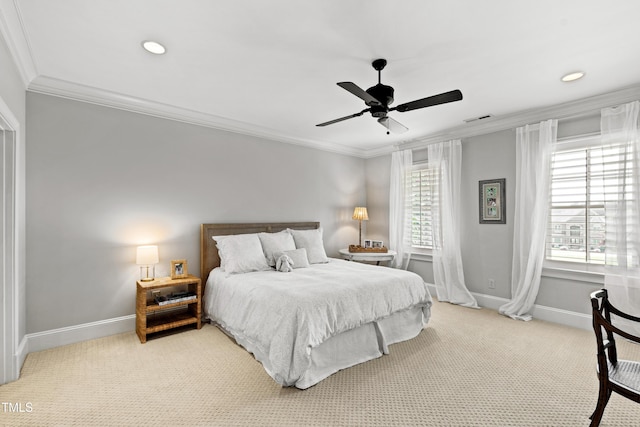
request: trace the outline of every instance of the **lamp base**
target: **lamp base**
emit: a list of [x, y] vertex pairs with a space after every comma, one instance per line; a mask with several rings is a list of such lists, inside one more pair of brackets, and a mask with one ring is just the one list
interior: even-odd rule
[[[149, 276], [149, 266], [141, 267], [140, 268], [140, 277], [141, 275], [140, 281], [143, 282], [150, 282], [155, 280], [155, 265], [151, 268], [153, 269], [152, 274], [153, 278]], [[146, 271], [143, 278], [143, 269], [146, 269]]]

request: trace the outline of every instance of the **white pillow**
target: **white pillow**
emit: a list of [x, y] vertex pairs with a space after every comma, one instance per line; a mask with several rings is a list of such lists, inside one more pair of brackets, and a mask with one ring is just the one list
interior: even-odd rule
[[287, 229], [292, 235], [297, 249], [303, 248], [306, 249], [309, 264], [324, 263], [330, 262], [329, 261], [324, 248], [322, 236], [322, 228], [310, 230], [299, 230]]
[[217, 242], [218, 251], [221, 261], [221, 266], [222, 270], [230, 274], [239, 273], [244, 273], [254, 271], [269, 270], [270, 268], [266, 261], [258, 235], [254, 234], [244, 234], [224, 236], [214, 236], [213, 239]]
[[270, 233], [262, 232], [258, 234], [267, 263], [271, 266], [275, 266], [277, 257], [274, 256], [277, 253], [296, 249], [295, 243], [292, 236], [287, 230], [275, 233]]
[[301, 268], [306, 268], [310, 266], [306, 249], [301, 247], [300, 249], [290, 250], [278, 253], [277, 252], [275, 256], [276, 260], [282, 255], [286, 255], [290, 257], [292, 262], [293, 262], [292, 266], [294, 269]]

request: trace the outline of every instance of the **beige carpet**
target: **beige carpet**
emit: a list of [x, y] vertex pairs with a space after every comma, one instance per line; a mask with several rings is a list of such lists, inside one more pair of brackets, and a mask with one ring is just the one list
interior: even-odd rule
[[[206, 325], [200, 330], [191, 330], [155, 339], [141, 345], [133, 332], [30, 354], [18, 381], [0, 387], [0, 402], [19, 403], [25, 412], [12, 414], [0, 407], [0, 426], [259, 426], [270, 425], [295, 426], [586, 426], [596, 403], [595, 342], [592, 333], [540, 321], [523, 322], [507, 319], [488, 309], [476, 310], [435, 302], [432, 321], [416, 339], [391, 346], [391, 354], [340, 372], [305, 391], [278, 386], [252, 357], [213, 326]], [[605, 412], [601, 426], [640, 426], [640, 406], [614, 394]], [[622, 356], [640, 360], [640, 346], [620, 342]]]

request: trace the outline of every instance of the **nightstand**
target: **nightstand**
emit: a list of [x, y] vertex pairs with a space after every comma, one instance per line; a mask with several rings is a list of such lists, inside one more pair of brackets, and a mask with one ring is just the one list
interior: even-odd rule
[[[185, 278], [173, 279], [169, 277], [159, 278], [146, 282], [136, 281], [136, 331], [141, 343], [145, 343], [149, 334], [187, 325], [195, 324], [198, 330], [202, 327], [201, 318], [201, 279], [192, 275]], [[148, 295], [150, 291], [157, 290], [170, 291], [165, 288], [175, 288], [178, 287], [186, 287], [188, 291], [196, 293], [195, 299], [180, 301], [163, 305], [159, 305], [152, 296]]]
[[340, 249], [339, 252], [342, 257], [343, 258], [350, 261], [355, 261], [376, 262], [378, 266], [382, 261], [391, 261], [396, 257], [397, 252], [389, 249], [387, 253], [381, 252], [349, 252], [349, 249]]

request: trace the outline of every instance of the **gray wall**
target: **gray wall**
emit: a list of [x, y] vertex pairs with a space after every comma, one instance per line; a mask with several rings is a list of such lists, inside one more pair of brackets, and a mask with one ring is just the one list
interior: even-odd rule
[[16, 195], [18, 236], [18, 263], [17, 276], [18, 286], [17, 329], [19, 342], [23, 339], [26, 333], [26, 289], [24, 271], [25, 273], [25, 206], [25, 176], [24, 164], [25, 152], [25, 128], [26, 124], [25, 113], [25, 87], [4, 39], [0, 36], [0, 97], [11, 113], [19, 123], [17, 147], [16, 182]]
[[[461, 234], [461, 243], [465, 278], [467, 286], [471, 292], [485, 293], [500, 297], [509, 298], [510, 292], [511, 265], [515, 184], [515, 131], [504, 131], [496, 133], [470, 138], [463, 143], [463, 152], [461, 200], [462, 215]], [[478, 180], [506, 178], [507, 224], [479, 224], [479, 195]], [[488, 290], [488, 279], [495, 279], [496, 289]]]
[[[461, 205], [462, 209], [461, 230], [461, 241], [464, 272], [467, 286], [472, 292], [507, 299], [511, 296], [511, 276], [515, 182], [515, 129], [462, 139], [462, 150]], [[370, 208], [369, 217], [376, 219], [368, 222], [367, 238], [388, 240], [389, 192], [389, 175], [391, 156], [386, 155], [367, 160], [367, 197]], [[601, 286], [597, 283], [559, 278], [547, 272], [543, 276], [536, 304], [586, 314], [590, 313], [589, 293]], [[478, 215], [478, 181], [506, 177], [507, 224], [479, 224]], [[587, 117], [559, 122], [558, 138], [590, 133], [599, 131], [599, 112]], [[428, 282], [433, 283], [432, 264], [428, 261], [417, 257], [410, 264], [409, 269], [418, 273]], [[495, 289], [488, 289], [489, 278], [495, 280]], [[414, 150], [414, 158], [424, 156], [420, 150]]]
[[293, 145], [270, 141], [36, 93], [27, 93], [28, 138], [27, 153], [27, 332], [32, 333], [128, 315], [135, 313], [135, 282], [140, 274], [134, 262], [137, 244], [159, 244], [160, 262], [156, 269], [157, 276], [168, 275], [170, 260], [187, 258], [189, 272], [199, 275], [199, 224], [209, 222], [321, 221], [327, 253], [335, 256], [338, 249], [357, 240], [357, 223], [351, 220], [353, 206], [365, 204], [365, 160]]

